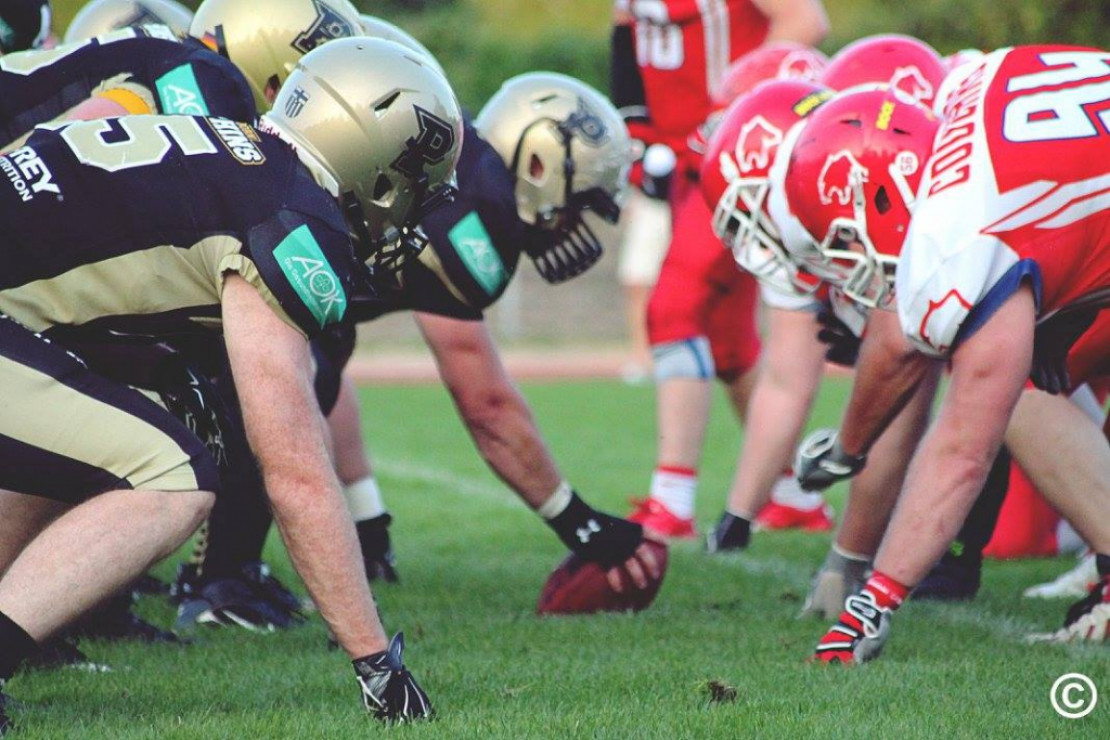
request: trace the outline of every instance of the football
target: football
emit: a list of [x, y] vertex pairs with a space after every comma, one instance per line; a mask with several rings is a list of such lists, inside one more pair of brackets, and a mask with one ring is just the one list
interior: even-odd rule
[[644, 610], [653, 602], [665, 577], [668, 561], [668, 553], [666, 545], [650, 540], [644, 542], [651, 548], [660, 567], [659, 578], [650, 579], [646, 588], [638, 589], [633, 586], [629, 577], [622, 569], [622, 584], [625, 588], [620, 594], [613, 590], [606, 577], [606, 572], [599, 564], [585, 561], [573, 553], [564, 559], [548, 578], [541, 592], [537, 608], [537, 614], [588, 614], [607, 611], [615, 612]]

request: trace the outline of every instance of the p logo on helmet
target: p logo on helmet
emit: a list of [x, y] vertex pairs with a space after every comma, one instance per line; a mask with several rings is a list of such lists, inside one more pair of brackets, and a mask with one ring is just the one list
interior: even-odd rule
[[335, 39], [361, 35], [361, 29], [357, 29], [333, 8], [320, 0], [311, 0], [317, 12], [317, 16], [312, 25], [293, 40], [292, 46], [303, 54], [307, 53], [323, 43]]
[[404, 151], [390, 164], [393, 169], [415, 180], [423, 174], [425, 165], [440, 164], [455, 148], [455, 134], [448, 122], [419, 106], [413, 105], [419, 128], [417, 136], [408, 138]]

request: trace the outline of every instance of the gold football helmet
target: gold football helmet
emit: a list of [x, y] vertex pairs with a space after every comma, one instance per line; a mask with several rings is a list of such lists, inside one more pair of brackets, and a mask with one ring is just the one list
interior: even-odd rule
[[418, 53], [425, 55], [436, 70], [446, 77], [446, 72], [434, 56], [420, 41], [398, 26], [381, 18], [366, 14], [360, 14], [362, 35], [372, 38], [378, 38], [398, 43]]
[[301, 57], [321, 44], [334, 39], [358, 36], [362, 33], [358, 14], [346, 0], [204, 0], [196, 12], [189, 30], [190, 35], [232, 61], [245, 76], [252, 90], [259, 112], [268, 110], [275, 94]]
[[122, 28], [144, 25], [167, 25], [178, 37], [184, 37], [194, 16], [188, 8], [175, 0], [92, 0], [81, 8], [69, 25], [64, 36], [64, 43], [78, 42]]
[[516, 198], [519, 217], [548, 235], [525, 248], [543, 278], [551, 283], [561, 282], [585, 271], [601, 257], [602, 245], [583, 218], [584, 211], [591, 211], [612, 224], [618, 219], [632, 153], [631, 140], [622, 118], [607, 99], [585, 83], [565, 75], [544, 72], [523, 74], [506, 81], [475, 119], [475, 128], [497, 151], [516, 178]]
[[302, 58], [279, 91], [272, 110], [262, 117], [262, 125], [292, 143], [319, 183], [341, 202], [361, 257], [378, 273], [391, 273], [425, 244], [417, 225], [424, 213], [456, 192], [450, 182], [462, 147], [462, 113], [449, 83], [425, 58], [392, 41], [355, 37], [328, 43]]

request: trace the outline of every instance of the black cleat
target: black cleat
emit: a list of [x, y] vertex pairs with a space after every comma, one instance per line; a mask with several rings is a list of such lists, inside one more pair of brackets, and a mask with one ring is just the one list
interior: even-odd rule
[[973, 551], [966, 551], [959, 555], [954, 554], [949, 550], [937, 563], [921, 583], [913, 590], [911, 598], [918, 600], [951, 601], [969, 601], [975, 598], [980, 587], [982, 562], [982, 553]]
[[392, 521], [392, 516], [386, 513], [376, 517], [356, 522], [356, 527], [369, 582], [380, 580], [390, 583], [400, 582], [395, 565], [395, 557], [392, 549], [388, 528]]
[[264, 563], [256, 561], [243, 566], [237, 574], [229, 577], [193, 582], [184, 596], [180, 598], [176, 627], [183, 630], [198, 625], [237, 627], [256, 632], [268, 632], [297, 626], [305, 621], [303, 604], [294, 594], [272, 575]]
[[113, 598], [100, 607], [83, 617], [73, 628], [73, 633], [88, 638], [116, 641], [128, 640], [149, 643], [182, 643], [181, 639], [174, 633], [160, 628], [142, 619], [133, 613], [131, 593]]
[[749, 520], [734, 515], [726, 511], [722, 515], [716, 527], [707, 534], [706, 549], [708, 553], [737, 552], [747, 548], [750, 540], [751, 524]]
[[91, 661], [77, 646], [76, 638], [70, 635], [62, 635], [51, 639], [42, 644], [38, 653], [24, 661], [23, 667], [28, 670], [49, 670], [63, 668], [82, 670], [95, 673], [111, 671], [109, 666]]

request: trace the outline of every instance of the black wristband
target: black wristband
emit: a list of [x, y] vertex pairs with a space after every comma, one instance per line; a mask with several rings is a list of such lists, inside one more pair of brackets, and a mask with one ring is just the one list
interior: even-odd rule
[[571, 498], [563, 512], [547, 521], [563, 543], [574, 553], [585, 560], [597, 563], [606, 569], [623, 563], [633, 555], [643, 540], [643, 529], [641, 525], [597, 511], [583, 501], [576, 493], [572, 492]]

